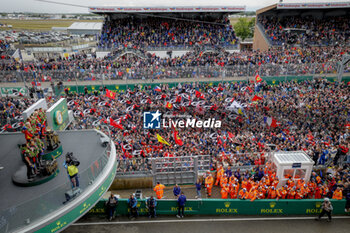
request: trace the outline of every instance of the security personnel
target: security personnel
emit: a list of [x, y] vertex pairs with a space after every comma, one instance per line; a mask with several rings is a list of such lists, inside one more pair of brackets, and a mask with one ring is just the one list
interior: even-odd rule
[[229, 184], [225, 184], [225, 186], [224, 184], [221, 190], [221, 198], [223, 199], [227, 199], [228, 198], [229, 188]]
[[269, 189], [267, 199], [275, 199], [277, 196], [277, 192], [274, 186], [273, 186]]
[[224, 170], [221, 164], [218, 170], [217, 169], [216, 180], [215, 185], [218, 185], [219, 184], [224, 173]]
[[164, 192], [164, 188], [166, 187], [162, 184], [159, 183], [161, 182], [157, 182], [157, 184], [154, 188], [154, 190], [156, 193], [157, 199], [162, 199]]
[[148, 209], [149, 214], [149, 218], [156, 218], [156, 209], [157, 203], [156, 199], [152, 196], [146, 200], [146, 205]]
[[205, 186], [207, 190], [207, 193], [208, 197], [211, 197], [212, 193], [212, 189], [214, 182], [214, 180], [211, 174], [210, 173], [208, 177], [206, 177], [205, 182]]
[[243, 200], [248, 199], [248, 193], [246, 189], [247, 188], [244, 188], [240, 190], [238, 196], [238, 198]]
[[342, 191], [340, 187], [336, 187], [338, 188], [334, 191], [332, 198], [332, 199], [341, 200], [342, 198]]
[[228, 179], [226, 173], [224, 173], [221, 178], [220, 181], [220, 186], [221, 188], [225, 186], [228, 182]]

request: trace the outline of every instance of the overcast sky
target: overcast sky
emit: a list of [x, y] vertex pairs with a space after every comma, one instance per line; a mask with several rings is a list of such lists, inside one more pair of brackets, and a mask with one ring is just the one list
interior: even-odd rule
[[[150, 6], [151, 3], [154, 6], [210, 6], [216, 5], [218, 6], [223, 5], [227, 6], [234, 5], [239, 5], [237, 6], [245, 5], [247, 10], [255, 10], [265, 6], [277, 3], [279, 0], [231, 0], [183, 0], [173, 0], [169, 1], [163, 0], [131, 0], [127, 1], [109, 0], [52, 0], [54, 1], [85, 6], [133, 6]], [[88, 13], [88, 8], [67, 6], [41, 2], [33, 0], [1, 0], [7, 2], [0, 4], [0, 12], [24, 12], [47, 13]], [[292, 2], [336, 2], [333, 0], [284, 0], [285, 3]], [[339, 2], [347, 2], [350, 0], [339, 0]]]

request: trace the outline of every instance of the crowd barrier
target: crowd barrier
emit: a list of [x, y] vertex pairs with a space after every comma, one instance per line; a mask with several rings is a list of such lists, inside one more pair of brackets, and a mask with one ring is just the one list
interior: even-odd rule
[[[276, 201], [278, 200], [272, 199], [256, 200], [252, 202], [248, 200], [228, 199], [201, 199], [197, 200], [187, 200], [185, 208], [185, 215], [313, 215], [321, 213], [321, 206], [324, 199], [287, 200], [285, 199]], [[156, 210], [158, 215], [176, 215], [178, 210], [177, 204], [177, 200], [158, 200]], [[105, 204], [106, 200], [102, 199], [90, 210], [88, 214], [93, 215], [106, 215], [106, 209]], [[333, 207], [333, 214], [338, 215], [346, 214], [344, 211], [346, 200], [331, 200]], [[128, 215], [127, 199], [119, 199], [119, 204], [116, 211], [116, 215]], [[141, 215], [147, 215], [148, 211], [146, 207], [146, 199], [140, 199], [137, 204], [139, 213]]]
[[[261, 77], [278, 77], [285, 78], [289, 76], [315, 76], [336, 75], [338, 66], [337, 62], [330, 61], [325, 63], [305, 63], [297, 64], [293, 63], [287, 64], [273, 64], [269, 63], [261, 64], [232, 64], [223, 66], [211, 65], [182, 66], [168, 67], [157, 66], [137, 67], [122, 66], [118, 68], [114, 67], [104, 67], [99, 63], [93, 68], [79, 68], [67, 67], [64, 69], [42, 69], [38, 66], [35, 71], [11, 70], [0, 70], [1, 82], [26, 82], [30, 83], [34, 81], [47, 82], [52, 81], [56, 82], [63, 81], [87, 81], [122, 80], [140, 80], [141, 83], [144, 80], [170, 79], [201, 78], [210, 78], [219, 79], [227, 77], [235, 77], [243, 79], [247, 77], [254, 77], [258, 72]], [[346, 66], [344, 72], [347, 75], [350, 71], [350, 67]]]
[[[101, 87], [105, 87], [109, 90], [119, 92], [125, 92], [129, 87], [132, 91], [136, 85], [132, 84], [109, 85], [75, 85], [74, 82], [70, 85], [68, 85], [69, 91], [74, 93], [76, 92], [80, 93], [84, 93], [84, 88], [87, 87], [88, 93], [92, 93], [96, 90], [99, 91]], [[307, 80], [312, 80], [313, 76], [275, 76], [271, 77], [263, 77], [263, 80], [272, 85], [276, 85], [282, 82], [287, 81], [292, 81], [299, 82]], [[161, 85], [161, 83], [144, 81], [140, 83], [141, 87], [146, 86], [150, 86], [152, 89], [156, 87]], [[208, 82], [198, 82], [201, 83], [207, 83], [211, 86], [216, 86], [223, 81], [217, 80]], [[179, 83], [184, 84], [186, 82], [168, 82], [169, 88], [178, 86]], [[233, 83], [240, 82], [245, 82], [248, 80], [241, 79], [243, 80], [228, 81], [224, 81], [227, 82]], [[343, 82], [350, 82], [350, 75], [343, 78]], [[336, 77], [328, 77], [327, 79], [331, 81], [336, 81]], [[193, 80], [194, 82], [197, 80]], [[64, 94], [62, 90], [62, 94]]]

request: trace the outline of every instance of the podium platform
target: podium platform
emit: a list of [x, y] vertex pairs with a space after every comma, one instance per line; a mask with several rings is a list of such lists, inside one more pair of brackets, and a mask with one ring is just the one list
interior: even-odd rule
[[12, 180], [16, 185], [24, 187], [27, 187], [39, 185], [47, 182], [51, 180], [57, 176], [59, 172], [59, 169], [58, 169], [50, 175], [48, 176], [43, 176], [39, 175], [35, 177], [34, 177], [32, 181], [29, 181], [27, 178], [27, 169], [26, 165], [22, 165], [14, 174], [13, 173]]
[[[63, 204], [66, 199], [65, 193], [71, 189], [71, 182], [63, 165], [65, 158], [62, 156], [57, 157], [59, 173], [54, 174], [54, 178], [44, 183], [33, 186], [27, 185], [18, 186], [14, 184], [11, 177], [16, 173], [20, 183], [20, 174], [26, 174], [26, 168], [22, 160], [18, 144], [24, 144], [25, 140], [22, 133], [8, 133], [0, 134], [0, 158], [1, 164], [4, 168], [0, 172], [0, 185], [1, 189], [0, 196], [0, 233], [7, 232], [57, 232], [61, 231], [89, 211], [108, 189], [114, 179], [116, 171], [116, 154], [115, 147], [113, 143], [104, 148], [100, 141], [101, 135], [107, 136], [101, 132], [96, 130], [85, 130], [81, 131], [58, 131], [63, 148], [62, 153], [73, 152], [74, 156], [80, 161], [79, 170], [79, 178], [81, 193], [77, 194], [74, 198]], [[42, 182], [42, 180], [38, 180], [35, 182]]]

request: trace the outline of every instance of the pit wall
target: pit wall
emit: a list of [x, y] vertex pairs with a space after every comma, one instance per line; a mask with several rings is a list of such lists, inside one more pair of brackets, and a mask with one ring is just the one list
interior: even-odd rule
[[[273, 199], [257, 200], [253, 202], [248, 200], [226, 199], [205, 199], [201, 200], [189, 200], [186, 202], [185, 213], [187, 215], [277, 215], [281, 216], [286, 215], [314, 215], [320, 213], [323, 199], [287, 200], [278, 200]], [[176, 215], [178, 209], [176, 200], [158, 200], [156, 209], [157, 215]], [[334, 209], [332, 214], [339, 215], [347, 214], [344, 211], [346, 200], [331, 200]], [[91, 215], [99, 215], [103, 216], [106, 214], [105, 209], [105, 204], [106, 200], [100, 200], [95, 207], [90, 210], [88, 214]], [[120, 199], [116, 212], [117, 215], [128, 215], [127, 199]], [[145, 206], [145, 199], [138, 200], [138, 209], [140, 215], [147, 215], [147, 210]]]

